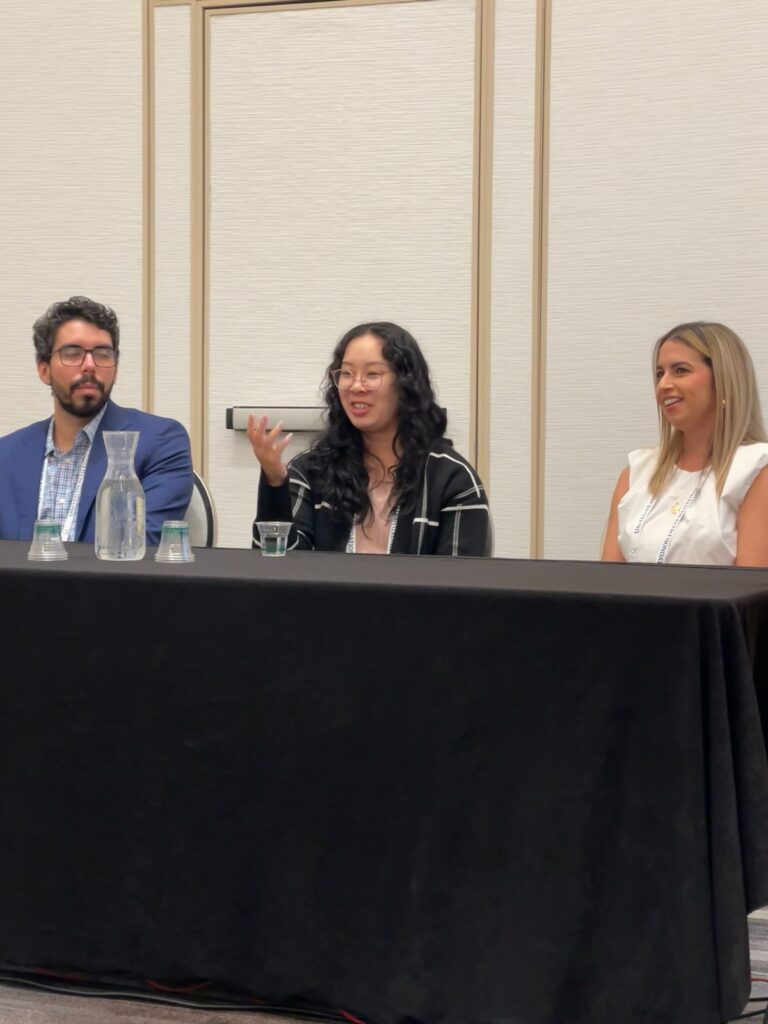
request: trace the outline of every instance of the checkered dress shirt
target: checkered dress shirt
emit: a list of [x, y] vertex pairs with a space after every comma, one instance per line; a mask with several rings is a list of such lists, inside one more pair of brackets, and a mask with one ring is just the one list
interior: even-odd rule
[[[56, 448], [53, 439], [53, 417], [49, 425], [44, 456], [38, 510], [38, 519], [46, 519], [59, 523], [62, 528], [62, 541], [74, 540], [75, 529], [85, 469], [93, 441], [106, 410], [106, 406], [79, 431], [72, 449], [64, 452]], [[69, 518], [71, 528], [65, 537], [64, 525]]]

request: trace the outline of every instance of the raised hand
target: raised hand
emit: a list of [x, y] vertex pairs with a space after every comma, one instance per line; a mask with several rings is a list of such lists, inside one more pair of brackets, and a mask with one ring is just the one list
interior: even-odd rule
[[248, 422], [247, 435], [258, 460], [267, 482], [271, 486], [278, 486], [283, 483], [287, 476], [287, 469], [282, 459], [282, 453], [292, 439], [293, 434], [281, 435], [282, 421], [269, 430], [268, 418], [263, 416], [257, 420], [254, 416], [250, 414]]

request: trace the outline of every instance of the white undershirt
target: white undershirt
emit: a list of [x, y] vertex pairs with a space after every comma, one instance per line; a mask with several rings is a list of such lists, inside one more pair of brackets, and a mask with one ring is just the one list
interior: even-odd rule
[[396, 511], [390, 508], [393, 481], [389, 480], [381, 483], [369, 490], [368, 494], [371, 505], [371, 510], [365, 522], [356, 521], [352, 528], [348, 550], [353, 553], [388, 554], [390, 550], [397, 516]]

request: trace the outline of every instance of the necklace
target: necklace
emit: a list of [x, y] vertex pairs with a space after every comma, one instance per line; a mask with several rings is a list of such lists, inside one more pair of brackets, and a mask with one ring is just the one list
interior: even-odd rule
[[[670, 510], [675, 518], [661, 545], [654, 561], [659, 565], [665, 562], [674, 533], [685, 517], [687, 510], [694, 504], [711, 471], [711, 465], [701, 472], [699, 479], [693, 490], [681, 506], [676, 498]], [[651, 497], [644, 508], [632, 532], [630, 555], [636, 558], [639, 553], [640, 534], [657, 502], [657, 497]]]
[[[671, 495], [672, 504], [669, 510], [672, 515], [678, 515], [681, 510], [680, 502], [681, 498], [678, 494]], [[672, 483], [676, 480], [680, 470], [676, 465], [672, 479]]]
[[[681, 496], [677, 494], [671, 495], [672, 504], [669, 510], [672, 515], [678, 515], [681, 510]], [[703, 484], [711, 470], [711, 465], [700, 471], [698, 491]], [[680, 471], [680, 467], [676, 466], [673, 475], [672, 482], [674, 482]]]

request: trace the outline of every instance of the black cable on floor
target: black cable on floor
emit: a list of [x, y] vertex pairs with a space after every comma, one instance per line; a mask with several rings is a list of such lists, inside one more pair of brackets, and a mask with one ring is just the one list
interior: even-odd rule
[[223, 1001], [206, 1003], [158, 992], [148, 992], [128, 987], [124, 988], [117, 986], [104, 987], [70, 984], [58, 984], [33, 978], [0, 973], [0, 982], [54, 993], [84, 997], [136, 1001], [202, 1010], [257, 1013], [268, 1013], [313, 1021], [326, 1021], [330, 1024], [346, 1024], [346, 1019], [342, 1014], [319, 1010], [312, 1010], [268, 1004], [248, 1004]]

